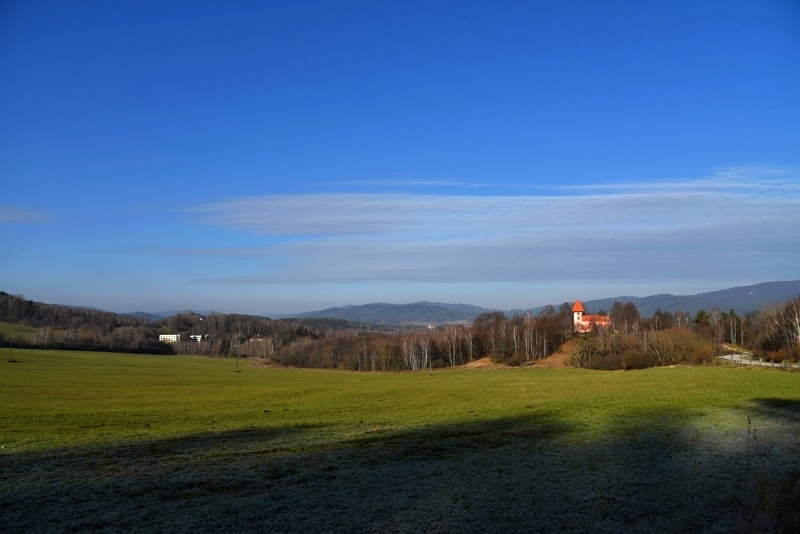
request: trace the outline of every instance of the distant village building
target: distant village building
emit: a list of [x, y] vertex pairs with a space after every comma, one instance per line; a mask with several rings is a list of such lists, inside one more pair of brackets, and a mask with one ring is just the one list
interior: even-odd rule
[[191, 335], [189, 336], [193, 341], [198, 342], [202, 341], [203, 337], [203, 335]]
[[595, 328], [609, 328], [611, 325], [611, 318], [605, 315], [586, 314], [583, 305], [578, 299], [573, 306], [574, 328], [576, 332], [584, 333], [585, 332], [590, 332]]
[[166, 342], [176, 342], [180, 341], [180, 334], [160, 334], [159, 337], [159, 341]]

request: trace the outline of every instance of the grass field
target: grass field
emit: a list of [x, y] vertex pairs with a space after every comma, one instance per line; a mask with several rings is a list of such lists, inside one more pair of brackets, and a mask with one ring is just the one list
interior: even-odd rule
[[657, 531], [662, 532], [727, 531], [746, 525], [760, 484], [800, 468], [800, 373], [723, 368], [667, 368], [630, 372], [597, 372], [568, 369], [465, 370], [387, 374], [376, 374], [256, 368], [232, 361], [206, 358], [14, 350], [14, 363], [0, 362], [0, 532], [86, 531], [439, 532]]
[[[14, 338], [22, 338], [29, 339], [40, 330], [38, 328], [17, 324], [0, 322], [0, 333], [7, 337]], [[1, 349], [6, 347], [0, 347]]]

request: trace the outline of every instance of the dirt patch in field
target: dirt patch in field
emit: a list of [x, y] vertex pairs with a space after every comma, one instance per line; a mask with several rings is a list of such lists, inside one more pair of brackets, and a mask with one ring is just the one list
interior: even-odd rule
[[462, 367], [468, 369], [500, 369], [509, 368], [505, 364], [493, 362], [489, 357], [485, 357], [480, 359], [472, 361], [468, 363], [463, 365]]
[[536, 367], [554, 368], [558, 367], [562, 368], [571, 366], [571, 358], [577, 347], [577, 340], [572, 339], [565, 342], [559, 349], [559, 350], [550, 356], [536, 363]]
[[[519, 367], [562, 368], [571, 366], [571, 358], [577, 346], [577, 340], [569, 340], [562, 345], [558, 351], [547, 358], [528, 363], [527, 362], [521, 363]], [[501, 363], [493, 362], [488, 356], [465, 364], [461, 367], [467, 369], [510, 369], [511, 366]]]

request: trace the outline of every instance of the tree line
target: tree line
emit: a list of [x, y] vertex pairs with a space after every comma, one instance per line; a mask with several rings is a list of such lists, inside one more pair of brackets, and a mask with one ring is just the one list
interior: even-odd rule
[[454, 367], [487, 357], [495, 362], [516, 365], [531, 363], [549, 356], [561, 347], [565, 340], [572, 336], [573, 324], [571, 306], [565, 302], [558, 310], [549, 305], [538, 314], [515, 315], [510, 317], [499, 311], [484, 313], [476, 317], [472, 324], [455, 324], [432, 327], [423, 327], [399, 332], [341, 331], [317, 338], [306, 338], [277, 350], [269, 356], [272, 361], [289, 366], [370, 371], [394, 371]]
[[[635, 304], [615, 302], [610, 310], [597, 313], [610, 316], [611, 327], [584, 334], [575, 334], [571, 304], [544, 307], [539, 313], [508, 316], [499, 311], [480, 314], [472, 323], [444, 325], [434, 328], [367, 325], [339, 319], [273, 319], [248, 315], [215, 313], [202, 315], [189, 311], [156, 321], [146, 316], [124, 315], [84, 308], [34, 302], [0, 291], [0, 322], [16, 323], [38, 328], [34, 336], [10, 340], [0, 336], [3, 345], [66, 349], [262, 358], [287, 366], [368, 371], [391, 371], [454, 367], [487, 357], [494, 362], [515, 365], [534, 363], [553, 354], [567, 341], [575, 338], [572, 363], [579, 367], [603, 369], [639, 368], [660, 365], [709, 363], [718, 354], [733, 345], [753, 351], [758, 357], [775, 361], [796, 361], [800, 355], [800, 296], [778, 305], [740, 315], [734, 310], [701, 310], [693, 316], [681, 311], [656, 311], [650, 318], [642, 318]], [[180, 334], [180, 342], [163, 343], [158, 336], [164, 333]]]

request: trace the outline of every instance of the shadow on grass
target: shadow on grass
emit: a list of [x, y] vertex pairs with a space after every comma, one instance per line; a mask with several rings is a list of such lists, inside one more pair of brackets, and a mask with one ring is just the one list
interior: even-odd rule
[[794, 416], [796, 418], [800, 418], [800, 400], [774, 397], [758, 398], [753, 400], [758, 408], [763, 414], [778, 417]]
[[[669, 532], [728, 531], [735, 527], [741, 492], [748, 490], [748, 459], [740, 454], [748, 439], [744, 424], [741, 432], [716, 434], [691, 431], [697, 416], [675, 409], [646, 414], [632, 409], [608, 422], [605, 432], [592, 434], [560, 414], [532, 409], [517, 417], [400, 430], [367, 428], [347, 435], [325, 426], [255, 428], [91, 449], [0, 456], [2, 475], [0, 495], [0, 530], [17, 532], [50, 531], [324, 532], [457, 532], [650, 531]], [[796, 435], [796, 425], [786, 430]]]
[[[752, 429], [748, 428], [754, 444], [759, 438], [759, 427], [763, 421], [775, 426], [794, 428], [795, 438], [788, 448], [776, 451], [773, 443], [761, 433], [761, 447], [753, 447], [754, 456], [761, 458], [761, 467], [754, 477], [754, 489], [747, 499], [741, 523], [741, 532], [761, 533], [765, 532], [792, 533], [800, 532], [800, 466], [797, 461], [800, 438], [796, 428], [800, 423], [800, 400], [776, 397], [754, 398], [755, 407], [753, 411], [756, 421]], [[795, 462], [791, 469], [773, 469], [774, 459], [793, 455]]]

